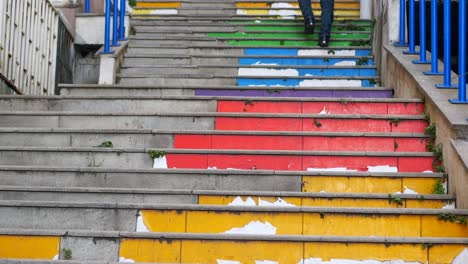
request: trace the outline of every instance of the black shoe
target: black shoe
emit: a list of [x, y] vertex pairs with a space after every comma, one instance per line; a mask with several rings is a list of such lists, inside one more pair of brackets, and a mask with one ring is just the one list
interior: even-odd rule
[[328, 47], [329, 43], [329, 38], [325, 36], [321, 36], [319, 39], [319, 42], [318, 43], [320, 47]]
[[305, 22], [304, 33], [307, 34], [313, 34], [314, 32], [314, 22], [312, 18], [307, 18], [306, 20], [305, 18], [304, 24]]

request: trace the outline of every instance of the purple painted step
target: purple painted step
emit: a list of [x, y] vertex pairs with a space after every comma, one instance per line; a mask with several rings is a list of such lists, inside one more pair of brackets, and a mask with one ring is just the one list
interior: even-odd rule
[[244, 90], [232, 89], [198, 89], [195, 91], [195, 95], [200, 96], [241, 96], [264, 97], [331, 97], [340, 98], [344, 97], [365, 98], [393, 98], [393, 91], [389, 89], [362, 89], [358, 88], [355, 90], [348, 89], [344, 90], [308, 90], [286, 89], [277, 90], [273, 86], [271, 90], [261, 89], [248, 89]]

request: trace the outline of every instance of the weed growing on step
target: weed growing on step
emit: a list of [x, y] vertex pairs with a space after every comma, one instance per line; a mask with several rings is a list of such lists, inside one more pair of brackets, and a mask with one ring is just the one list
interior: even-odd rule
[[354, 40], [350, 41], [350, 46], [369, 46], [371, 45], [371, 41], [370, 39], [368, 40]]
[[394, 151], [398, 150], [399, 146], [398, 142], [395, 141], [394, 144]]
[[95, 147], [109, 148], [113, 148], [113, 143], [110, 141], [105, 141], [101, 143], [101, 144], [97, 146]]
[[452, 214], [439, 214], [438, 217], [439, 220], [452, 223], [456, 223], [460, 224], [467, 225], [467, 221], [465, 216], [459, 216]]
[[330, 54], [335, 55], [335, 51], [331, 49], [329, 51], [328, 49], [328, 54]]
[[395, 118], [389, 121], [392, 126], [398, 127], [398, 126], [401, 121], [399, 118]]
[[330, 59], [328, 58], [323, 58], [323, 62], [327, 62], [326, 63], [330, 62]]
[[322, 125], [320, 121], [315, 119], [314, 118], [314, 123], [317, 128], [320, 128]]
[[364, 65], [368, 65], [369, 61], [370, 60], [366, 57], [362, 57], [360, 58], [356, 61], [356, 65], [360, 66]]
[[375, 85], [379, 84], [380, 86], [380, 82], [375, 79], [369, 79], [369, 84], [371, 85]]
[[421, 202], [425, 200], [425, 199], [424, 195], [420, 195], [418, 198], [419, 201]]
[[89, 167], [99, 167], [103, 164], [104, 160], [104, 159], [100, 162], [96, 162], [95, 158], [93, 156], [92, 160], [89, 161], [88, 166]]
[[396, 204], [399, 206], [403, 206], [403, 199], [400, 197], [395, 197], [390, 194], [388, 196], [388, 200], [389, 204], [395, 203]]
[[62, 251], [63, 255], [63, 259], [66, 260], [71, 260], [72, 258], [72, 251], [71, 249], [63, 248]]
[[254, 100], [248, 99], [244, 101], [244, 104], [245, 106], [250, 105], [252, 106], [254, 104], [253, 101]]
[[279, 89], [267, 89], [267, 91], [266, 89], [267, 93], [271, 94], [276, 93], [280, 94], [281, 92], [281, 90]]
[[162, 157], [166, 156], [166, 152], [165, 151], [149, 150], [148, 153], [152, 159], [162, 158]]
[[433, 187], [432, 192], [430, 193], [435, 194], [445, 194], [444, 182], [443, 179], [437, 179], [434, 184]]
[[362, 27], [361, 26], [350, 23], [348, 23], [339, 28], [340, 30], [349, 31], [357, 31], [362, 30]]
[[433, 244], [431, 243], [424, 243], [423, 242], [422, 247], [423, 250], [432, 248], [433, 246]]

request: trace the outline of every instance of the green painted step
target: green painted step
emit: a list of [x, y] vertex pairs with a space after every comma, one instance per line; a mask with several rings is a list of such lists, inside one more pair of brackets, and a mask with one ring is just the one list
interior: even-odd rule
[[[289, 38], [307, 38], [305, 39], [317, 38], [318, 32], [312, 35], [308, 34], [300, 33], [253, 33], [237, 32], [233, 33], [225, 32], [221, 32], [217, 33], [210, 33], [206, 34], [210, 37], [223, 38], [259, 38], [257, 39], [266, 38], [280, 38], [284, 39]], [[369, 39], [369, 33], [332, 33], [332, 38], [351, 39]]]
[[[317, 40], [230, 40], [226, 43], [231, 46], [249, 46], [264, 47], [268, 46], [273, 47], [297, 47], [299, 46], [318, 47]], [[332, 39], [329, 44], [329, 47], [353, 47], [357, 46], [370, 47], [370, 40], [358, 40], [354, 41], [344, 40], [334, 40]]]
[[[267, 20], [231, 20], [225, 21], [225, 23], [234, 24], [254, 24], [258, 25], [265, 24], [275, 24], [279, 23], [284, 24], [301, 24], [303, 23], [302, 19], [294, 19], [290, 20], [280, 19], [269, 19]], [[341, 25], [343, 26], [351, 24], [353, 25], [372, 26], [373, 22], [369, 20], [339, 20], [341, 21], [336, 21], [335, 26]], [[320, 23], [319, 19], [317, 22]]]
[[[246, 31], [279, 31], [277, 30], [286, 31], [302, 31], [304, 30], [304, 26], [300, 25], [294, 26], [295, 25], [287, 26], [263, 26], [257, 25], [259, 26], [245, 26], [244, 29]], [[370, 32], [372, 27], [368, 26], [357, 26], [353, 25], [352, 27], [336, 25], [332, 26], [332, 31], [361, 31]], [[317, 29], [319, 29], [319, 25], [317, 25]]]

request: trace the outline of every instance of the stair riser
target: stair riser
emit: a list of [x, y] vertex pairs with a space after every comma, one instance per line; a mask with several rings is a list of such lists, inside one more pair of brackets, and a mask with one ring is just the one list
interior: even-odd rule
[[[400, 172], [420, 172], [432, 170], [432, 156], [425, 157], [413, 156], [404, 157], [360, 156], [338, 156], [310, 155], [294, 156], [285, 154], [279, 155], [256, 154], [258, 155], [207, 154], [201, 153], [199, 154], [166, 154], [167, 168], [194, 169], [205, 169], [215, 167], [219, 169], [243, 169], [250, 170], [254, 169], [267, 170], [300, 170], [304, 171], [310, 168], [318, 169], [337, 168], [346, 168], [350, 170], [368, 171], [368, 166], [385, 166], [395, 167]], [[137, 152], [133, 153], [107, 152], [91, 152], [87, 151], [77, 152], [63, 152], [32, 150], [5, 151], [1, 153], [0, 165], [15, 166], [45, 166], [68, 167], [93, 167], [131, 169], [149, 169], [153, 167], [153, 162], [148, 153]]]
[[217, 104], [216, 100], [166, 100], [156, 99], [150, 100], [128, 99], [102, 99], [104, 100], [82, 99], [50, 100], [44, 99], [29, 99], [23, 100], [20, 98], [14, 99], [0, 99], [0, 111], [66, 111], [89, 112], [111, 112], [115, 113], [120, 112], [134, 113], [143, 112], [172, 112], [175, 110], [183, 112], [216, 112], [217, 108]]
[[[31, 261], [15, 260], [15, 258], [20, 258], [23, 252], [28, 252], [31, 259], [42, 259], [41, 263], [45, 264], [54, 263], [43, 259], [51, 259], [56, 255], [61, 254], [61, 258], [64, 259], [63, 251], [66, 249], [71, 251], [73, 260], [111, 261], [115, 262], [119, 257], [137, 262], [172, 263], [216, 263], [220, 260], [232, 260], [234, 255], [235, 260], [244, 263], [250, 263], [267, 260], [282, 263], [302, 263], [303, 259], [320, 258], [324, 261], [331, 259], [375, 260], [383, 261], [394, 260], [402, 260], [424, 263], [441, 263], [448, 264], [467, 246], [462, 243], [447, 242], [432, 245], [431, 240], [412, 243], [404, 242], [390, 243], [371, 243], [335, 241], [307, 241], [303, 242], [291, 240], [275, 241], [255, 241], [249, 240], [229, 241], [222, 239], [207, 239], [197, 238], [193, 239], [167, 238], [163, 235], [154, 237], [141, 237], [130, 233], [126, 237], [112, 234], [105, 237], [97, 233], [75, 234], [71, 232], [70, 234], [52, 233], [48, 236], [8, 235], [0, 236], [1, 243], [9, 246], [0, 256], [4, 258], [10, 258], [7, 263], [31, 263]], [[100, 262], [92, 262], [98, 264], [105, 264]], [[429, 243], [432, 247], [426, 247]], [[200, 255], [199, 252], [207, 252]], [[103, 252], [104, 247], [108, 250]], [[18, 251], [19, 247], [23, 251]]]
[[345, 97], [364, 98], [389, 98], [393, 97], [393, 91], [378, 91], [370, 89], [366, 91], [361, 90], [349, 91], [337, 91], [332, 89], [322, 90], [283, 90], [279, 92], [268, 90], [241, 90], [243, 91], [228, 89], [224, 90], [220, 89], [215, 90], [205, 89], [199, 89], [194, 93], [199, 96], [239, 96], [262, 97], [324, 97], [341, 98]]
[[[140, 213], [147, 228], [152, 232], [207, 233], [223, 233], [234, 228], [240, 228], [254, 221], [267, 222], [276, 228], [276, 235], [365, 236], [402, 237], [466, 237], [468, 233], [468, 227], [462, 224], [447, 222], [439, 219], [436, 213], [430, 215], [404, 214], [399, 215], [367, 213], [352, 214], [344, 212], [329, 213], [313, 212], [246, 212], [234, 211], [230, 212], [218, 211], [208, 211], [168, 210], [142, 210]], [[75, 230], [98, 230], [135, 232], [137, 219], [139, 212], [138, 208], [133, 209], [119, 208], [109, 205], [109, 208], [60, 208], [31, 206], [33, 207], [0, 207], [0, 214], [10, 216], [2, 224], [3, 228], [14, 229]], [[349, 225], [355, 226], [350, 230]]]
[[178, 13], [181, 15], [189, 16], [194, 15], [206, 15], [223, 17], [226, 16], [232, 16], [236, 14], [236, 10], [234, 9], [222, 9], [218, 10], [200, 9], [186, 9], [180, 8]]
[[214, 117], [169, 117], [147, 116], [3, 116], [0, 120], [0, 127], [20, 127], [53, 128], [78, 128], [101, 129], [160, 129], [169, 130], [173, 129], [188, 130], [212, 130], [214, 127]]
[[140, 67], [143, 65], [147, 66], [156, 65], [190, 65], [191, 63], [191, 59], [189, 58], [176, 58], [178, 57], [170, 58], [154, 58], [156, 59], [148, 58], [134, 58], [130, 57], [132, 58], [125, 58], [125, 63], [124, 61], [123, 67], [136, 67], [134, 66]]
[[0, 200], [14, 200], [37, 201], [51, 201], [74, 202], [93, 203], [97, 201], [104, 203], [127, 203], [166, 204], [197, 204], [198, 200], [198, 195], [182, 194], [152, 194], [144, 193], [146, 194], [130, 193], [99, 193], [87, 192], [81, 193], [65, 192], [61, 193], [55, 192], [48, 192], [12, 191], [0, 191]]
[[[240, 197], [242, 200], [253, 199], [257, 205], [260, 200], [273, 203], [280, 198], [276, 196], [225, 196], [178, 194], [162, 194], [122, 192], [114, 192], [110, 191], [106, 192], [78, 192], [68, 191], [64, 192], [42, 191], [14, 191], [2, 190], [0, 193], [0, 200], [47, 201], [78, 202], [92, 203], [98, 201], [105, 203], [117, 203], [176, 204], [224, 205], [232, 203], [235, 199]], [[390, 199], [372, 198], [312, 198], [290, 197], [282, 197], [283, 200], [290, 204], [298, 206], [316, 206], [339, 207], [356, 207], [379, 208], [416, 208], [439, 209], [449, 203], [454, 203], [454, 200], [443, 199], [437, 200], [432, 199], [430, 200], [402, 199], [401, 204], [394, 202]]]
[[124, 76], [140, 76], [145, 75], [149, 77], [155, 75], [174, 74], [201, 75], [205, 74], [206, 75], [210, 74], [221, 75], [235, 75], [239, 72], [237, 68], [225, 68], [203, 67], [185, 68], [169, 67], [137, 68], [133, 68], [127, 64], [124, 66], [129, 68], [122, 69], [120, 74]]
[[313, 77], [303, 78], [290, 78], [286, 77], [270, 78], [251, 78], [242, 76], [237, 78], [233, 77], [228, 77], [224, 78], [220, 77], [210, 77], [201, 75], [197, 77], [191, 77], [190, 75], [183, 77], [164, 74], [157, 78], [153, 77], [130, 77], [122, 76], [120, 79], [120, 84], [129, 85], [129, 84], [148, 85], [183, 85], [188, 86], [192, 85], [207, 86], [211, 85], [248, 86], [269, 86], [273, 87], [278, 86], [301, 87], [375, 87], [374, 83], [364, 77], [360, 79], [346, 79], [340, 80], [324, 77], [321, 79], [313, 79]]
[[2, 171], [1, 177], [2, 181], [2, 185], [11, 186], [34, 186], [57, 187], [94, 187], [117, 188], [139, 188], [164, 189], [224, 190], [236, 191], [278, 191], [301, 192], [302, 176], [290, 175], [286, 176], [278, 175], [258, 175], [240, 174], [235, 171], [231, 173], [219, 174], [205, 174], [173, 173], [153, 171], [144, 173], [126, 172], [78, 172], [22, 171], [9, 170], [11, 171]]
[[[318, 47], [318, 40], [312, 40], [308, 41], [300, 40], [221, 40], [212, 38], [214, 39], [198, 40], [157, 40], [159, 39], [151, 40], [147, 40], [143, 39], [133, 40], [135, 46], [145, 46], [149, 48], [156, 48], [160, 46], [181, 46], [211, 45], [228, 46], [254, 46], [267, 47], [271, 46], [284, 47], [296, 47], [301, 46]], [[354, 41], [350, 41], [332, 40], [329, 44], [330, 47], [348, 47], [353, 46]]]
[[[352, 137], [288, 136], [242, 136], [180, 135], [175, 135], [175, 148], [231, 149], [283, 150], [338, 151], [365, 151], [406, 152], [422, 152], [426, 151], [426, 139], [418, 138], [378, 138]], [[100, 145], [102, 142], [111, 141], [114, 147], [121, 148], [174, 148], [174, 135], [168, 134], [136, 134], [114, 133], [110, 134], [90, 133], [59, 133], [55, 134], [37, 133], [0, 133], [0, 146], [6, 146], [55, 147], [92, 147]]]
[[227, 135], [223, 136], [197, 135], [176, 135], [174, 147], [177, 148], [202, 149], [245, 149], [268, 150], [293, 150], [316, 151], [374, 151], [397, 152], [426, 152], [426, 140], [419, 138], [376, 138], [354, 137], [318, 137], [270, 136], [237, 136]]
[[319, 114], [323, 111], [327, 112], [329, 114], [371, 114], [408, 115], [421, 115], [424, 111], [424, 104], [420, 103], [380, 103], [356, 102], [343, 100], [340, 102], [275, 102], [248, 100], [243, 101], [218, 101], [217, 112], [240, 112], [271, 113], [296, 113]]
[[125, 88], [115, 87], [117, 88], [108, 87], [106, 88], [94, 87], [90, 89], [81, 87], [74, 87], [72, 88], [61, 88], [60, 93], [62, 95], [67, 95], [88, 96], [92, 89], [92, 94], [99, 96], [194, 96], [196, 91], [192, 88], [175, 88], [171, 89], [157, 88], [137, 88]]

